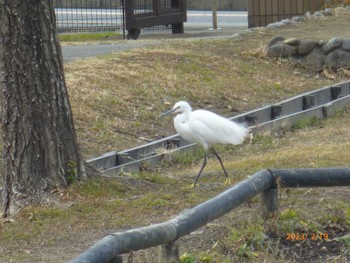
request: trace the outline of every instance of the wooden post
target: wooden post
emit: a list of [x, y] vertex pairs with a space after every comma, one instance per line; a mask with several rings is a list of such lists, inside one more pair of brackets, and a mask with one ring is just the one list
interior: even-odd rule
[[179, 248], [177, 243], [175, 242], [173, 242], [168, 244], [159, 246], [158, 262], [161, 263], [175, 263], [179, 262]]
[[176, 24], [172, 24], [172, 34], [183, 34], [184, 32], [184, 24], [182, 23], [174, 23]]
[[260, 204], [261, 214], [262, 218], [267, 219], [275, 217], [277, 215], [278, 207], [278, 189], [276, 188], [269, 188], [260, 194]]
[[216, 30], [218, 29], [217, 16], [217, 4], [218, 0], [212, 0], [212, 11], [213, 25], [213, 29]]

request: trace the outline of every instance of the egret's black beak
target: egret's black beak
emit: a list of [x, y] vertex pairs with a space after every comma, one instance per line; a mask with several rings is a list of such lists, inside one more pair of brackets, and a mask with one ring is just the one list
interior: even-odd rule
[[158, 118], [161, 118], [167, 115], [172, 113], [178, 109], [176, 108], [174, 108], [172, 109], [161, 114], [160, 114]]

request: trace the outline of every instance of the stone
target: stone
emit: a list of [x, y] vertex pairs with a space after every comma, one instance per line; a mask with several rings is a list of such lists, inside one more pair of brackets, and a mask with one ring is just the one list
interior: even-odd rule
[[290, 38], [283, 41], [284, 44], [295, 46], [298, 46], [300, 42], [300, 39], [296, 38]]
[[325, 54], [327, 54], [342, 46], [342, 39], [339, 37], [335, 37], [331, 38], [323, 47], [323, 50]]
[[324, 16], [323, 12], [319, 11], [316, 11], [313, 16], [317, 18], [324, 17]]
[[301, 22], [305, 22], [305, 17], [303, 16], [296, 16], [292, 18], [292, 21], [296, 22], [294, 23]]
[[282, 42], [286, 39], [282, 36], [280, 35], [276, 35], [278, 36], [273, 37], [269, 42], [267, 46], [269, 47], [273, 45], [274, 45], [279, 42]]
[[292, 56], [288, 58], [289, 63], [293, 66], [295, 67], [299, 67], [304, 65], [304, 63], [305, 57], [303, 56]]
[[326, 9], [325, 9], [323, 13], [324, 13], [325, 16], [332, 16], [333, 14], [333, 9], [328, 8]]
[[324, 66], [325, 58], [326, 57], [323, 53], [322, 48], [314, 48], [305, 58], [303, 61], [303, 66], [310, 69], [317, 71], [321, 70]]
[[309, 19], [312, 18], [311, 12], [309, 11], [308, 10], [305, 14], [305, 17]]
[[290, 19], [284, 19], [279, 22], [283, 23], [285, 25], [289, 25], [293, 23]]
[[336, 72], [340, 69], [346, 69], [350, 71], [350, 38], [333, 37], [327, 41], [321, 40], [302, 39], [296, 38], [291, 38], [285, 39], [282, 35], [277, 35], [271, 39], [265, 51], [265, 55], [268, 57], [287, 58], [292, 65], [297, 66], [302, 66], [314, 71], [320, 71], [324, 69]]
[[338, 70], [342, 68], [350, 68], [350, 52], [347, 51], [341, 48], [335, 50], [327, 55], [325, 61], [325, 67], [328, 69], [330, 69], [336, 72]]
[[274, 29], [284, 27], [285, 25], [284, 23], [280, 21], [281, 22], [276, 22], [268, 24], [266, 27], [268, 29]]
[[238, 38], [242, 35], [240, 33], [236, 33], [232, 35], [232, 38]]
[[345, 50], [350, 51], [350, 38], [346, 38], [342, 39], [342, 48]]
[[342, 7], [336, 7], [334, 10], [335, 17], [336, 16], [341, 16], [349, 12], [346, 8]]
[[277, 43], [267, 48], [266, 52], [266, 56], [271, 57], [275, 57], [284, 58], [292, 56], [297, 54], [297, 47], [288, 45], [281, 43]]
[[318, 42], [313, 40], [303, 39], [304, 40], [300, 40], [298, 47], [298, 54], [301, 55], [306, 55], [312, 51], [318, 44]]

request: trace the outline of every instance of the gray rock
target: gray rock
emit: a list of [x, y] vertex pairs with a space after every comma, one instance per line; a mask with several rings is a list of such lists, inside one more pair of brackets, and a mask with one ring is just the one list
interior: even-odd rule
[[283, 23], [284, 25], [288, 25], [292, 24], [292, 21], [290, 19], [284, 19], [279, 22]]
[[316, 11], [313, 15], [314, 17], [319, 18], [320, 17], [324, 17], [324, 16], [323, 12], [320, 11]]
[[298, 46], [300, 42], [300, 39], [296, 38], [290, 38], [283, 41], [284, 44], [295, 46]]
[[342, 48], [345, 50], [350, 51], [350, 38], [346, 38], [342, 39]]
[[292, 56], [297, 54], [297, 47], [288, 45], [281, 43], [277, 43], [267, 48], [266, 52], [266, 56], [271, 57], [275, 57], [284, 58]]
[[296, 22], [294, 23], [300, 22], [304, 22], [305, 21], [305, 17], [303, 16], [296, 16], [292, 18], [292, 21]]
[[327, 55], [325, 61], [325, 67], [334, 71], [337, 71], [338, 69], [345, 68], [350, 68], [350, 52], [347, 51], [341, 48], [340, 48], [336, 50], [335, 50]]
[[318, 48], [316, 47], [307, 55], [303, 61], [303, 63], [304, 67], [317, 71], [321, 70], [324, 66], [325, 58], [326, 57], [323, 53], [322, 48]]
[[305, 17], [309, 19], [310, 18], [312, 17], [311, 13], [312, 12], [308, 11], [305, 13]]
[[232, 35], [232, 38], [237, 38], [241, 36], [241, 34], [240, 33], [236, 33]]
[[249, 34], [254, 34], [254, 33], [259, 31], [261, 28], [262, 27], [257, 27], [248, 29], [244, 32], [241, 32], [246, 35]]
[[283, 27], [286, 25], [282, 22], [273, 22], [275, 23], [271, 23], [266, 26], [267, 29], [274, 29]]
[[336, 7], [335, 9], [334, 7], [334, 12], [335, 16], [341, 16], [347, 13], [348, 11], [349, 10], [343, 7]]
[[333, 14], [333, 9], [328, 8], [324, 10], [323, 14], [326, 16], [332, 16]]
[[289, 62], [296, 66], [300, 65], [315, 71], [319, 71], [325, 68], [336, 71], [342, 68], [350, 69], [350, 38], [346, 38], [334, 37], [327, 41], [319, 40], [292, 38], [285, 39], [282, 35], [277, 35], [271, 39], [265, 51], [267, 57], [287, 58]]
[[342, 46], [342, 39], [339, 37], [335, 37], [331, 38], [323, 47], [323, 50], [325, 54], [327, 54]]
[[269, 42], [267, 46], [269, 47], [273, 45], [274, 45], [279, 42], [282, 42], [286, 39], [282, 36], [280, 35], [276, 35], [278, 36], [273, 37]]
[[312, 51], [318, 44], [318, 42], [313, 40], [303, 39], [304, 40], [300, 40], [298, 47], [298, 54], [301, 55], [306, 55]]
[[299, 67], [304, 65], [304, 63], [305, 57], [303, 56], [292, 56], [288, 58], [289, 63], [293, 66], [295, 67]]

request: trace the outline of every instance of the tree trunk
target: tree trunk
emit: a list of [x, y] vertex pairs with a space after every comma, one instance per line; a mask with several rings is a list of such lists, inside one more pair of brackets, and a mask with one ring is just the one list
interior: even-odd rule
[[2, 161], [3, 177], [2, 202], [3, 216], [6, 217], [42, 192], [51, 190], [56, 187], [66, 186], [73, 181], [87, 177], [84, 168], [84, 162], [81, 157], [77, 143], [73, 120], [64, 77], [61, 48], [56, 37], [54, 9], [50, 0], [0, 0], [0, 65], [1, 97], [1, 121], [3, 132], [3, 152]]

